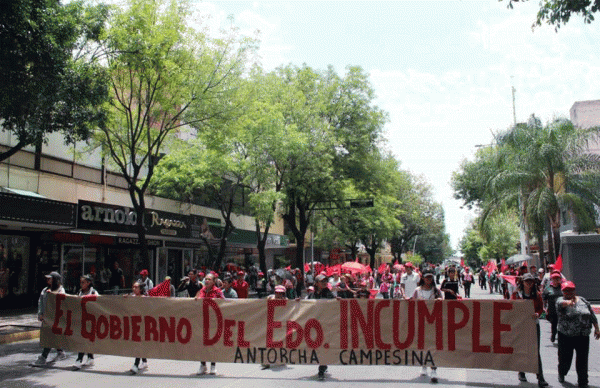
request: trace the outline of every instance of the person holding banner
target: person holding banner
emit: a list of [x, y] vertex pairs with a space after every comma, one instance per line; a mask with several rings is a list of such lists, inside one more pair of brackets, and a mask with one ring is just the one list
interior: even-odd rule
[[[536, 284], [536, 278], [530, 273], [525, 273], [522, 277], [518, 289], [512, 294], [511, 299], [513, 300], [526, 299], [533, 300], [534, 306], [534, 313], [533, 318], [536, 322], [537, 332], [538, 356], [538, 369], [537, 378], [539, 387], [545, 387], [549, 385], [545, 380], [543, 374], [542, 363], [540, 353], [540, 332], [539, 317], [543, 312], [543, 302]], [[527, 381], [526, 377], [524, 372], [518, 372], [518, 379], [523, 382]]]
[[[436, 287], [434, 278], [434, 274], [431, 272], [425, 272], [422, 279], [421, 284], [415, 290], [413, 294], [411, 299], [418, 300], [442, 300], [442, 292]], [[438, 383], [437, 372], [437, 367], [431, 367], [430, 381], [433, 383]], [[421, 376], [427, 376], [427, 366], [422, 366]]]
[[202, 285], [198, 277], [198, 269], [193, 269], [188, 272], [188, 276], [184, 277], [176, 290], [179, 292], [187, 291], [189, 297], [194, 297], [202, 287]]
[[[91, 296], [95, 296], [99, 295], [97, 291], [92, 287], [92, 279], [91, 275], [83, 275], [80, 279], [80, 284], [81, 288], [78, 294], [79, 297]], [[84, 352], [79, 352], [76, 360], [73, 366], [73, 370], [80, 370], [83, 365]], [[84, 366], [94, 366], [94, 355], [91, 353], [87, 353], [87, 360]]]
[[600, 339], [600, 328], [595, 314], [589, 302], [583, 298], [576, 295], [575, 283], [568, 281], [562, 284], [562, 291], [564, 296], [557, 299], [556, 304], [558, 319], [558, 370], [559, 374], [558, 379], [560, 383], [564, 383], [567, 374], [570, 368], [574, 351], [577, 352], [576, 361], [576, 368], [578, 379], [578, 385], [583, 388], [588, 387], [588, 368], [589, 346], [589, 338], [592, 326], [594, 327], [594, 337], [596, 340]]
[[[129, 296], [138, 297], [145, 297], [146, 295], [145, 283], [138, 280], [132, 286], [132, 294]], [[148, 367], [146, 358], [135, 358], [134, 364], [130, 370], [130, 373], [134, 375], [138, 373], [140, 369], [143, 370], [147, 369]], [[125, 298], [129, 295], [124, 295]], [[141, 365], [140, 363], [141, 360]]]
[[[316, 276], [314, 285], [316, 290], [308, 297], [311, 299], [334, 299], [334, 295], [328, 287], [328, 280], [327, 276], [321, 274]], [[318, 370], [318, 380], [325, 380], [325, 373], [328, 369], [327, 365], [319, 365]]]
[[[286, 300], [288, 299], [286, 295], [287, 293], [286, 287], [282, 285], [277, 285], [279, 286], [275, 286], [274, 293], [268, 296], [266, 300]], [[268, 364], [264, 363], [266, 364], [261, 364], [261, 370], [265, 370], [271, 368], [271, 364]], [[286, 364], [280, 364], [283, 366]]]
[[[49, 293], [65, 294], [65, 290], [61, 283], [62, 277], [58, 272], [54, 271], [44, 277], [46, 277], [47, 286], [41, 292], [38, 302], [38, 318], [44, 325], [44, 317], [47, 300]], [[52, 348], [44, 348], [42, 353], [35, 362], [30, 365], [35, 366], [41, 366], [46, 364], [47, 358]], [[57, 355], [50, 361], [53, 362], [66, 359], [67, 357], [62, 349], [57, 349]]]
[[554, 343], [555, 342], [557, 333], [558, 317], [556, 309], [556, 302], [559, 297], [563, 296], [561, 285], [561, 275], [559, 271], [554, 271], [551, 275], [551, 281], [542, 292], [542, 298], [545, 303], [546, 307], [546, 316], [547, 320], [551, 322], [551, 342]]
[[[215, 286], [216, 278], [215, 274], [211, 272], [204, 277], [204, 287], [198, 291], [195, 297], [196, 300], [205, 298], [218, 299], [224, 299], [224, 296], [220, 288]], [[205, 361], [201, 361], [200, 369], [197, 374], [199, 375], [203, 375], [207, 374], [207, 367]], [[210, 375], [216, 375], [216, 363], [211, 361]]]

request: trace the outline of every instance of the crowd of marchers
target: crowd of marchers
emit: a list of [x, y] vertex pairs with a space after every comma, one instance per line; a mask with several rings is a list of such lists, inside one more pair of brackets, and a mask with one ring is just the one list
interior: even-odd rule
[[[154, 287], [147, 270], [142, 270], [128, 297], [173, 297], [242, 299], [250, 297], [276, 299], [330, 299], [365, 298], [437, 300], [470, 298], [471, 286], [477, 282], [483, 290], [500, 293], [507, 299], [523, 299], [532, 300], [535, 312], [532, 317], [536, 322], [538, 347], [540, 339], [540, 319], [547, 319], [551, 325], [551, 342], [557, 346], [558, 360], [558, 382], [563, 383], [576, 352], [576, 368], [579, 387], [588, 387], [588, 361], [590, 337], [593, 327], [595, 339], [600, 339], [600, 330], [597, 319], [589, 302], [577, 295], [575, 285], [551, 264], [545, 269], [524, 264], [520, 267], [504, 266], [500, 269], [483, 267], [474, 274], [468, 266], [452, 265], [446, 267], [426, 264], [420, 267], [408, 262], [403, 264], [383, 265], [373, 272], [367, 267], [343, 273], [336, 267], [318, 266], [306, 266], [303, 271], [289, 267], [280, 269], [271, 269], [265, 274], [253, 267], [248, 270], [235, 266], [227, 266], [218, 273], [214, 271], [191, 269], [178, 285], [171, 284], [170, 276]], [[47, 286], [41, 293], [38, 305], [38, 317], [42, 322], [48, 293], [65, 293], [59, 272], [46, 274]], [[63, 350], [58, 348], [54, 358], [47, 360], [51, 349], [45, 347], [42, 353], [32, 365], [38, 366], [68, 358]], [[89, 274], [80, 278], [79, 297], [98, 294], [92, 285], [94, 280]], [[79, 352], [73, 366], [74, 370], [94, 366], [94, 356], [89, 352], [84, 364], [85, 352]], [[148, 367], [147, 358], [138, 357], [129, 372], [134, 375]], [[205, 361], [200, 364], [198, 375], [216, 374], [216, 364], [212, 361], [209, 370]], [[432, 383], [437, 383], [437, 368], [422, 367], [421, 375], [428, 375]], [[537, 375], [538, 386], [549, 386], [544, 377], [541, 359], [538, 351], [539, 369]], [[319, 365], [317, 378], [324, 379], [327, 365]], [[519, 381], [526, 381], [525, 373], [518, 372]], [[261, 369], [268, 369], [272, 365], [262, 364]]]

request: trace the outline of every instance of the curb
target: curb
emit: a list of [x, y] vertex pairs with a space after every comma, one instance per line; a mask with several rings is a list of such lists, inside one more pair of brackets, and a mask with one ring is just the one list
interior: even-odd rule
[[5, 344], [38, 338], [40, 337], [40, 329], [33, 329], [14, 333], [0, 335], [0, 345]]

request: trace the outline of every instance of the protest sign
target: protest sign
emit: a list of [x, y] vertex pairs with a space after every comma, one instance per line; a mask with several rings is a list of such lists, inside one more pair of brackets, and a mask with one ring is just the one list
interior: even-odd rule
[[50, 294], [40, 340], [42, 346], [85, 352], [123, 356], [239, 363], [300, 364], [387, 365], [456, 367], [537, 372], [537, 344], [532, 301], [472, 300], [417, 301], [344, 299], [340, 300], [258, 300], [254, 299], [228, 300], [177, 298], [102, 296], [94, 297], [80, 297]]

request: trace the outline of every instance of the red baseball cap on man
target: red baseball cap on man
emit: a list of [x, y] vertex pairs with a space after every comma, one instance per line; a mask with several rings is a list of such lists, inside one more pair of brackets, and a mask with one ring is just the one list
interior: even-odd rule
[[403, 265], [407, 268], [413, 268], [413, 264], [410, 262], [408, 262]]
[[558, 278], [562, 278], [562, 277], [561, 273], [562, 272], [554, 270], [556, 271], [552, 271], [550, 277], [553, 278], [557, 277]]
[[148, 276], [149, 274], [148, 270], [144, 269], [140, 272], [140, 276]]
[[571, 281], [565, 281], [561, 286], [561, 290], [563, 290], [563, 291], [567, 289], [574, 290], [576, 288], [574, 283]]

